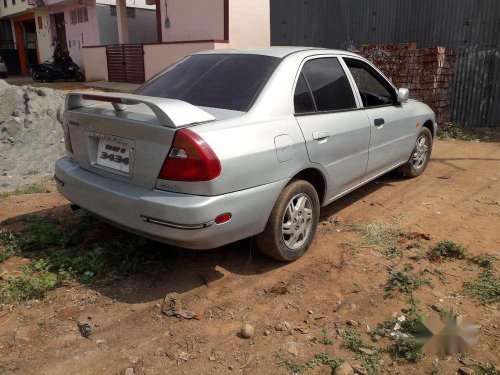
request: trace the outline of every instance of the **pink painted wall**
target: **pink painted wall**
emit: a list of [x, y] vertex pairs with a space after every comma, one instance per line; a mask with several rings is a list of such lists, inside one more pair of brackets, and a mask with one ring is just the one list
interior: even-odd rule
[[[64, 12], [66, 35], [70, 55], [75, 62], [84, 70], [83, 48], [82, 47], [86, 45], [99, 45], [99, 37], [96, 7], [91, 5], [87, 6], [88, 17], [88, 21], [86, 22], [71, 24], [70, 11], [71, 10], [85, 7], [85, 5], [72, 5], [74, 6], [56, 7], [51, 7], [49, 13], [51, 15], [57, 13]], [[53, 39], [56, 35], [55, 30], [53, 27], [52, 34]]]
[[266, 47], [270, 46], [270, 0], [229, 0], [229, 44], [227, 48]]
[[[223, 0], [160, 0], [161, 13], [162, 17], [162, 36], [164, 42], [173, 41], [204, 40], [222, 40], [224, 36], [224, 27]], [[168, 17], [170, 21], [170, 28], [165, 28], [165, 2], [168, 6]]]
[[107, 62], [106, 53], [106, 47], [101, 47], [83, 48], [83, 56], [85, 71], [86, 80], [90, 82], [93, 81], [104, 80], [108, 80]]
[[207, 42], [205, 43], [196, 43], [174, 44], [158, 44], [144, 45], [145, 78], [147, 80], [176, 61], [186, 56], [187, 55], [202, 51], [215, 49], [213, 42]]

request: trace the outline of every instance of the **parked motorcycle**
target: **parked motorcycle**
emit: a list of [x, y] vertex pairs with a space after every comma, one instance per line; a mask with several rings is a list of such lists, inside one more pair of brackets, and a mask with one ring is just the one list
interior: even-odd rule
[[79, 67], [69, 56], [68, 59], [62, 62], [55, 63], [53, 58], [50, 59], [41, 64], [34, 65], [30, 66], [30, 75], [35, 82], [52, 82], [59, 79], [70, 80], [74, 80], [80, 82], [84, 81], [84, 75], [79, 71]]

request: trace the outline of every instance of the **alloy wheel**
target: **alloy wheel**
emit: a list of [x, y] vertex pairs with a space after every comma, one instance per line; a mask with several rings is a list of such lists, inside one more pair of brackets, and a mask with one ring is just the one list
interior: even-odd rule
[[424, 166], [427, 159], [428, 152], [429, 148], [429, 142], [428, 138], [424, 135], [422, 135], [417, 139], [413, 155], [413, 159], [412, 163], [413, 167], [417, 170], [423, 167]]
[[290, 200], [283, 215], [282, 226], [282, 235], [284, 243], [288, 248], [293, 250], [298, 248], [307, 240], [311, 233], [311, 229], [313, 224], [312, 217], [313, 219], [312, 204], [311, 200], [306, 194], [298, 194]]

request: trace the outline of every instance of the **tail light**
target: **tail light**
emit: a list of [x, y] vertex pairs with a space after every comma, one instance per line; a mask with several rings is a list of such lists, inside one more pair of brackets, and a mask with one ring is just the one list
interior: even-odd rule
[[68, 154], [69, 155], [73, 155], [73, 151], [70, 137], [69, 126], [65, 119], [62, 125], [64, 136], [65, 149]]
[[172, 146], [164, 162], [158, 177], [160, 179], [179, 181], [206, 181], [214, 179], [220, 175], [221, 169], [221, 165], [219, 160], [211, 148], [199, 135], [188, 129], [184, 129], [177, 132]]

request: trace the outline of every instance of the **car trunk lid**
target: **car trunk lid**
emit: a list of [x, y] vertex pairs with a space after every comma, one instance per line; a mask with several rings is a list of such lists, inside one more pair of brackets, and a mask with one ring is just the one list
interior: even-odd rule
[[82, 168], [97, 174], [120, 180], [135, 185], [151, 189], [155, 187], [159, 172], [170, 149], [177, 129], [185, 126], [217, 120], [214, 116], [202, 109], [184, 101], [120, 93], [69, 93], [66, 99], [66, 110], [65, 125], [68, 129], [75, 162]]

